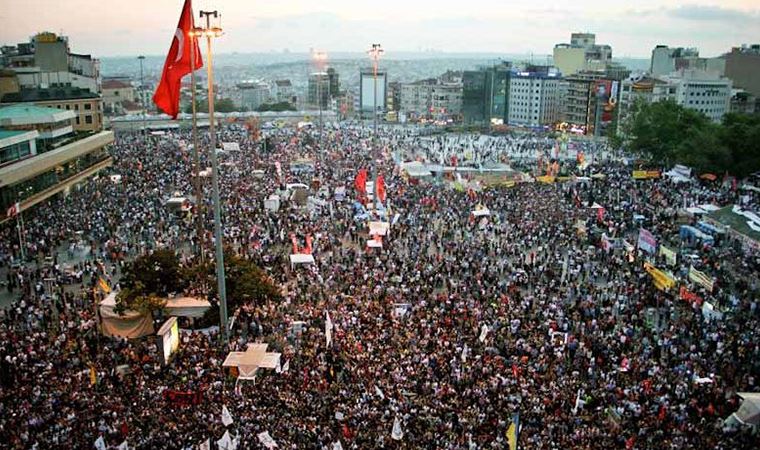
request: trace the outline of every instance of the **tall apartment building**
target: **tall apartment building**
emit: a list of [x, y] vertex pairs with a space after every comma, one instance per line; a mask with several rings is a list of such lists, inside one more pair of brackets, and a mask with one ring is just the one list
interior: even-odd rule
[[440, 119], [447, 119], [458, 118], [462, 111], [462, 84], [457, 82], [443, 82], [434, 78], [401, 84], [401, 91], [400, 96], [401, 102], [400, 111], [404, 112], [411, 119], [433, 118]]
[[734, 85], [745, 90], [757, 98], [760, 98], [760, 44], [755, 44], [750, 46], [746, 45], [734, 48], [728, 53], [722, 56], [725, 60], [725, 76], [731, 79]]
[[564, 43], [556, 44], [553, 50], [553, 56], [554, 64], [562, 74], [570, 75], [584, 71], [604, 70], [612, 58], [612, 50], [610, 46], [605, 44], [596, 44], [596, 38], [594, 33], [571, 33], [571, 43]]
[[28, 209], [40, 202], [59, 194], [66, 195], [70, 189], [113, 163], [106, 147], [114, 141], [113, 131], [99, 131], [85, 134], [76, 132], [74, 122], [78, 115], [74, 110], [36, 106], [32, 104], [19, 104], [8, 106], [0, 106], [0, 222], [7, 220], [6, 211], [12, 204], [19, 203], [21, 211]]
[[546, 66], [540, 67], [532, 66], [524, 70], [513, 71], [510, 79], [508, 117], [508, 124], [513, 125], [535, 127], [554, 124], [560, 119], [560, 98], [563, 86], [561, 75], [555, 68]]
[[494, 122], [505, 124], [508, 122], [509, 96], [509, 88], [512, 65], [508, 62], [502, 62], [493, 66], [481, 67], [477, 70], [464, 71], [462, 77], [462, 113], [464, 124], [481, 124], [485, 125]]
[[309, 75], [308, 81], [307, 102], [310, 107], [317, 108], [321, 106], [322, 109], [328, 109], [329, 107], [331, 95], [331, 82], [329, 74], [326, 72], [314, 72]]
[[86, 89], [97, 94], [100, 90], [100, 62], [89, 55], [78, 54], [69, 52], [68, 38], [47, 32], [37, 34], [27, 43], [21, 43], [15, 46], [4, 46], [1, 50], [0, 64], [7, 69], [12, 70], [16, 73], [20, 88], [43, 88], [60, 86]]
[[693, 69], [710, 72], [721, 75], [725, 72], [725, 60], [722, 58], [704, 58], [699, 56], [699, 51], [695, 48], [673, 48], [663, 45], [657, 45], [652, 51], [650, 67], [650, 74], [655, 77], [659, 77], [667, 75], [678, 70]]
[[701, 112], [714, 122], [720, 122], [725, 114], [730, 112], [730, 104], [732, 93], [732, 81], [726, 77], [722, 77], [711, 72], [690, 69], [679, 71], [663, 78], [676, 87], [675, 101], [686, 108]]

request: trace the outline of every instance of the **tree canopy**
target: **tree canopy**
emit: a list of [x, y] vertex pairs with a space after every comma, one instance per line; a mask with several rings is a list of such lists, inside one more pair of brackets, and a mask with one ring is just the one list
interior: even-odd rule
[[284, 101], [285, 102], [272, 103], [268, 103], [260, 105], [255, 111], [261, 112], [272, 111], [278, 112], [287, 111], [295, 111], [296, 109], [291, 103]]
[[648, 104], [643, 102], [634, 103], [631, 117], [628, 122], [622, 125], [626, 135], [630, 137], [629, 149], [636, 153], [643, 155], [666, 166], [678, 163], [693, 167], [700, 173], [708, 172], [719, 174], [727, 172], [740, 178], [760, 170], [760, 115], [727, 114], [719, 124], [713, 123], [702, 113], [679, 105], [670, 100]]

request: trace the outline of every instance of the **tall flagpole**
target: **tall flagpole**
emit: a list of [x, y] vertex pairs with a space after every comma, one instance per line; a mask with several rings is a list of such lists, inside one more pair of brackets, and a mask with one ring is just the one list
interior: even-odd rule
[[216, 140], [214, 116], [213, 63], [211, 45], [211, 38], [221, 36], [222, 30], [218, 27], [211, 27], [210, 19], [218, 17], [218, 11], [200, 11], [200, 18], [206, 17], [206, 28], [196, 29], [195, 35], [205, 35], [207, 39], [207, 70], [209, 117], [210, 151], [212, 163], [212, 177], [216, 257], [217, 279], [220, 304], [220, 329], [221, 337], [225, 343], [229, 343], [229, 330], [227, 312], [225, 275], [221, 225], [221, 211], [218, 176], [218, 165], [216, 147]]
[[191, 57], [191, 90], [192, 110], [193, 164], [193, 181], [196, 200], [196, 215], [195, 220], [197, 240], [196, 248], [201, 264], [205, 259], [205, 239], [203, 223], [202, 222], [204, 217], [203, 194], [200, 181], [200, 164], [197, 133], [197, 117], [195, 68], [195, 54], [197, 46], [197, 36], [192, 35], [190, 40], [191, 44], [190, 59]]

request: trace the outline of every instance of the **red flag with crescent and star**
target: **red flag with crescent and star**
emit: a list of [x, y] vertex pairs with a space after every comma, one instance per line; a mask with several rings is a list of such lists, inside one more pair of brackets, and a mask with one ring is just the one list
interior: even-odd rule
[[173, 118], [177, 117], [179, 110], [180, 91], [182, 78], [191, 72], [191, 51], [195, 52], [194, 59], [195, 69], [203, 67], [201, 56], [196, 37], [190, 36], [190, 32], [194, 27], [192, 4], [191, 0], [185, 0], [181, 15], [165, 62], [160, 82], [153, 97], [153, 101], [158, 108]]

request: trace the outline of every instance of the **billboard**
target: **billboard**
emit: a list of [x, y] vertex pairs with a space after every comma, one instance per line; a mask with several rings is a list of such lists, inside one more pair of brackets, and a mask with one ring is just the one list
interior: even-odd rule
[[[372, 72], [362, 72], [360, 78], [360, 105], [361, 111], [372, 111], [374, 106], [375, 81]], [[377, 104], [378, 110], [384, 110], [386, 97], [386, 73], [383, 71], [378, 71], [377, 76]]]
[[161, 327], [157, 333], [157, 342], [159, 353], [163, 355], [164, 363], [168, 364], [171, 354], [177, 350], [179, 345], [179, 331], [177, 319], [176, 317], [170, 317]]

